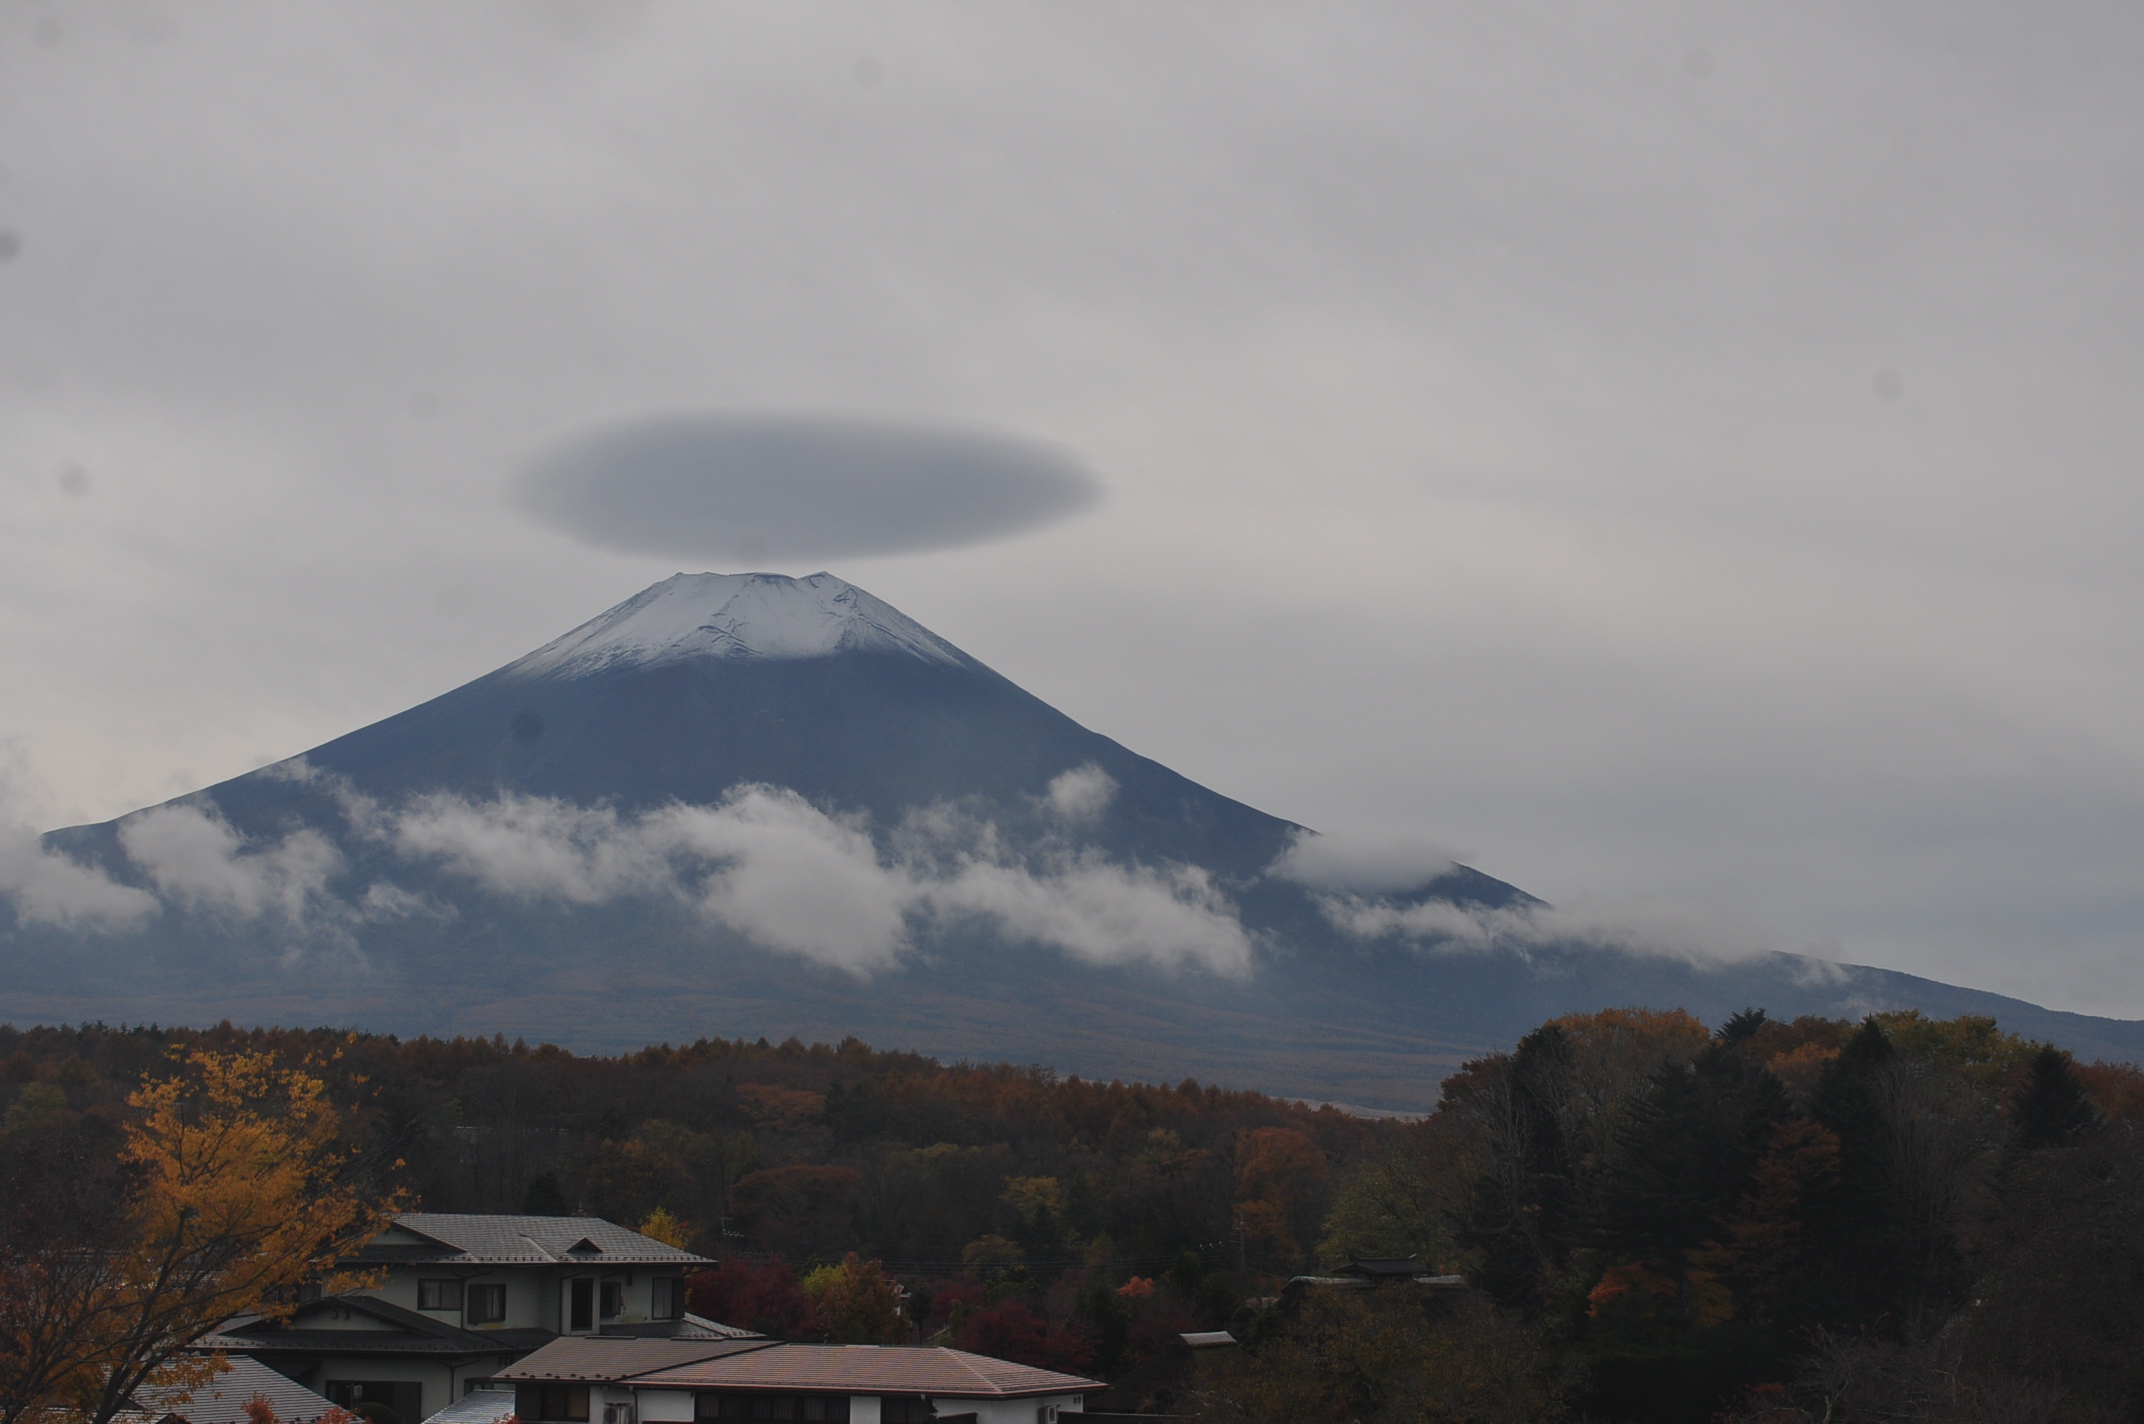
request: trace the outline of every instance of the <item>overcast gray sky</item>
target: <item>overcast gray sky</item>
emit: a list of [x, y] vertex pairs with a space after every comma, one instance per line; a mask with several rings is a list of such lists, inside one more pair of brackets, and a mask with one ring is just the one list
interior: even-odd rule
[[1320, 828], [1439, 841], [1547, 899], [1716, 915], [1736, 934], [2103, 1013], [2144, 1016], [2144, 569], [2133, 550], [2144, 508], [2144, 10], [2125, 4], [1480, 5], [439, 3], [14, 3], [0, 13], [0, 725], [18, 805], [44, 825], [108, 817], [297, 751], [486, 672], [683, 565], [581, 543], [526, 511], [515, 482], [549, 453], [649, 412], [800, 412], [996, 432], [1079, 461], [1107, 494], [1043, 529], [950, 550], [772, 564], [857, 581], [1080, 720], [1226, 793]]

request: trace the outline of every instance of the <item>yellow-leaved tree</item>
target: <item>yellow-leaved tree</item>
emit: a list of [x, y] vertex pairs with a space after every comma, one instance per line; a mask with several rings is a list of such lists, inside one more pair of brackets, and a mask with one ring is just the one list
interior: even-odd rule
[[198, 1387], [222, 1368], [220, 1359], [188, 1349], [222, 1320], [248, 1311], [287, 1317], [301, 1283], [318, 1283], [332, 1293], [361, 1283], [341, 1265], [388, 1223], [397, 1202], [364, 1179], [342, 1113], [315, 1072], [281, 1066], [268, 1054], [195, 1048], [184, 1053], [173, 1076], [146, 1083], [128, 1099], [135, 1113], [124, 1131], [125, 1200], [100, 1236], [10, 1254], [0, 1272], [0, 1424], [53, 1416], [77, 1424], [106, 1424], [139, 1394]]
[[853, 1344], [897, 1344], [907, 1333], [901, 1312], [899, 1287], [885, 1275], [879, 1260], [863, 1261], [853, 1250], [837, 1265], [822, 1266], [806, 1275], [801, 1284], [825, 1333], [835, 1342]]
[[642, 1220], [638, 1228], [639, 1233], [659, 1242], [682, 1250], [686, 1248], [690, 1239], [688, 1227], [664, 1206], [657, 1206]]

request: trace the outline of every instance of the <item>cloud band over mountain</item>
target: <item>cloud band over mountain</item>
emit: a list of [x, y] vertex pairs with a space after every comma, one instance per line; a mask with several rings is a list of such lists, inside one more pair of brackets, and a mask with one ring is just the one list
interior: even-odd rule
[[[993, 822], [942, 806], [918, 811], [894, 829], [882, 854], [863, 818], [829, 813], [788, 788], [746, 783], [710, 806], [676, 803], [637, 813], [507, 792], [486, 800], [434, 792], [390, 808], [330, 778], [321, 778], [342, 806], [351, 844], [386, 848], [404, 866], [434, 871], [506, 900], [588, 908], [633, 899], [670, 901], [758, 946], [862, 977], [892, 967], [917, 949], [919, 934], [975, 924], [1008, 939], [1053, 946], [1081, 962], [1243, 975], [1251, 969], [1252, 944], [1234, 905], [1198, 866], [1121, 864], [1052, 833], [1017, 853]], [[354, 947], [366, 922], [455, 912], [384, 878], [349, 891], [350, 855], [322, 829], [304, 825], [272, 840], [246, 840], [206, 799], [151, 808], [119, 823], [119, 844], [146, 889], [27, 842], [0, 855], [0, 887], [22, 919], [118, 933], [138, 929], [159, 909], [275, 928], [287, 936]], [[1089, 814], [1115, 792], [1107, 774], [1090, 765], [1061, 776], [1045, 802], [1068, 823]], [[284, 774], [303, 781], [317, 776], [299, 763]]]

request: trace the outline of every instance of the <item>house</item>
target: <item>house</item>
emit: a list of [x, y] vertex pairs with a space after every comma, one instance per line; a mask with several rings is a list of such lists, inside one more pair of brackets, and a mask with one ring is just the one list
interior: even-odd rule
[[1314, 1290], [1361, 1290], [1395, 1286], [1406, 1286], [1432, 1293], [1464, 1292], [1467, 1288], [1463, 1274], [1435, 1274], [1416, 1257], [1357, 1259], [1340, 1268], [1331, 1276], [1296, 1276], [1287, 1281], [1276, 1303], [1282, 1312], [1291, 1315], [1297, 1310], [1306, 1294]]
[[1082, 1413], [1086, 1396], [1104, 1387], [1097, 1381], [940, 1347], [795, 1344], [760, 1340], [707, 1341], [561, 1338], [499, 1373], [496, 1382], [515, 1386], [517, 1418], [527, 1424], [710, 1424], [733, 1419], [807, 1421], [811, 1424], [909, 1424], [913, 1421], [970, 1421], [974, 1424], [1052, 1424], [1061, 1416]]
[[226, 1360], [229, 1368], [194, 1388], [146, 1388], [136, 1392], [130, 1418], [160, 1424], [248, 1424], [247, 1405], [256, 1398], [264, 1400], [282, 1424], [314, 1424], [335, 1406], [327, 1399], [250, 1358], [239, 1356]]
[[1353, 1260], [1335, 1272], [1335, 1276], [1350, 1278], [1370, 1284], [1380, 1284], [1400, 1282], [1419, 1283], [1456, 1284], [1462, 1279], [1458, 1276], [1440, 1275], [1415, 1256], [1404, 1258], [1362, 1258]]
[[475, 1331], [541, 1330], [553, 1334], [619, 1333], [676, 1334], [685, 1318], [685, 1275], [716, 1263], [599, 1218], [408, 1213], [397, 1216], [394, 1227], [368, 1243], [350, 1266], [384, 1270], [386, 1280], [366, 1294]]
[[1186, 1331], [1169, 1340], [1131, 1370], [1084, 1401], [1088, 1418], [1171, 1417], [1187, 1400], [1203, 1392], [1212, 1371], [1236, 1354], [1238, 1341], [1230, 1331]]
[[375, 1403], [392, 1411], [398, 1424], [417, 1424], [510, 1364], [560, 1336], [640, 1336], [701, 1341], [759, 1337], [686, 1314], [686, 1273], [714, 1263], [599, 1218], [406, 1213], [344, 1265], [378, 1274], [376, 1283], [344, 1295], [303, 1298], [289, 1319], [278, 1321], [256, 1314], [230, 1319], [195, 1348], [248, 1356], [347, 1409]]

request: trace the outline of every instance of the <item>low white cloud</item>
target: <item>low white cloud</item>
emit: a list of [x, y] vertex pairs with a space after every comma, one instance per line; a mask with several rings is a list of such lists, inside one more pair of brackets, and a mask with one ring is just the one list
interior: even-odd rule
[[387, 920], [411, 918], [421, 916], [440, 919], [453, 919], [457, 913], [452, 906], [441, 905], [425, 897], [405, 890], [391, 882], [381, 881], [370, 884], [359, 899], [357, 907], [362, 918], [369, 920]]
[[1087, 825], [1097, 821], [1113, 801], [1119, 788], [1114, 778], [1096, 764], [1090, 762], [1060, 774], [1049, 783], [1046, 797], [1047, 803], [1056, 816], [1071, 825]]
[[159, 910], [159, 901], [147, 891], [115, 882], [101, 870], [43, 848], [35, 832], [25, 827], [0, 824], [0, 898], [11, 902], [19, 921], [52, 925], [66, 929], [110, 932], [136, 929]]
[[721, 868], [705, 879], [694, 899], [702, 913], [767, 947], [859, 973], [890, 965], [909, 945], [905, 918], [919, 891], [905, 870], [882, 863], [867, 831], [858, 822], [827, 816], [793, 791], [763, 786], [736, 788], [716, 807], [675, 806], [651, 815], [644, 824], [660, 839], [696, 856], [721, 861]]
[[547, 798], [505, 794], [481, 803], [442, 793], [420, 797], [396, 814], [356, 800], [353, 821], [409, 859], [431, 862], [498, 895], [590, 906], [632, 897], [667, 896], [769, 948], [858, 974], [889, 964], [908, 947], [905, 918], [917, 891], [903, 870], [881, 862], [867, 832], [858, 824], [829, 816], [790, 790], [748, 784], [710, 807], [678, 804], [635, 815]]
[[1143, 963], [1170, 969], [1190, 965], [1234, 977], [1250, 972], [1252, 946], [1232, 906], [1201, 868], [1180, 865], [1161, 868], [1119, 865], [1091, 854], [1063, 860], [1039, 874], [1019, 864], [970, 859], [950, 879], [928, 888], [930, 906], [944, 916], [979, 915], [993, 920], [1006, 935], [1053, 945], [1086, 962], [1105, 965]]
[[147, 874], [164, 900], [187, 907], [222, 913], [239, 920], [276, 919], [291, 925], [304, 924], [315, 909], [330, 907], [328, 882], [343, 869], [343, 855], [323, 834], [309, 827], [297, 829], [272, 844], [250, 843], [212, 807], [177, 804], [150, 809], [122, 820], [117, 833], [127, 857]]
[[1709, 907], [1666, 901], [1556, 907], [1538, 905], [1508, 908], [1465, 906], [1444, 902], [1406, 904], [1360, 895], [1324, 895], [1318, 901], [1328, 920], [1344, 932], [1361, 939], [1397, 938], [1434, 950], [1450, 952], [1508, 951], [1521, 953], [1550, 948], [1610, 949], [1635, 955], [1676, 959], [1700, 965], [1722, 965], [1759, 957], [1772, 949], [1761, 933], [1748, 925]]
[[11, 905], [18, 922], [46, 924], [77, 931], [114, 932], [137, 928], [160, 909], [157, 899], [145, 891], [116, 882], [102, 870], [45, 848], [33, 826], [43, 808], [24, 751], [11, 740], [0, 739], [0, 900]]
[[1397, 834], [1320, 833], [1299, 829], [1288, 849], [1274, 862], [1271, 873], [1315, 889], [1366, 894], [1395, 893], [1418, 888], [1456, 869], [1457, 858], [1450, 850], [1423, 837]]
[[[496, 894], [586, 905], [660, 887], [670, 876], [660, 840], [648, 835], [642, 822], [623, 819], [608, 807], [581, 807], [549, 798], [506, 795], [481, 804], [443, 793], [416, 797], [405, 810], [382, 820], [380, 830], [406, 858], [432, 861]], [[361, 829], [371, 829], [379, 814], [367, 803], [368, 814], [356, 820]]]
[[[350, 836], [504, 898], [589, 907], [635, 898], [667, 899], [763, 947], [862, 977], [893, 966], [913, 950], [916, 930], [982, 922], [1006, 938], [1053, 947], [1082, 962], [1245, 974], [1251, 969], [1252, 943], [1228, 897], [1196, 866], [1119, 864], [1052, 831], [1024, 853], [1011, 847], [995, 821], [949, 803], [917, 808], [893, 828], [882, 851], [863, 817], [830, 814], [789, 789], [746, 783], [711, 805], [674, 804], [639, 813], [509, 793], [482, 800], [435, 792], [390, 807], [298, 758], [272, 769], [277, 777], [321, 786], [334, 797]], [[165, 907], [278, 930], [294, 963], [322, 944], [354, 952], [364, 924], [458, 914], [454, 904], [382, 879], [337, 893], [350, 861], [328, 833], [303, 825], [274, 840], [247, 837], [204, 798], [138, 812], [118, 824], [119, 847], [152, 888], [133, 887], [40, 846], [35, 834], [0, 817], [0, 892], [21, 919], [80, 929], [135, 930]], [[1090, 763], [1053, 779], [1044, 803], [1065, 832], [1097, 819], [1117, 793], [1116, 781]]]
[[[1251, 943], [1228, 899], [1193, 866], [1126, 866], [1051, 844], [1031, 863], [1008, 850], [994, 823], [939, 805], [911, 814], [892, 838], [893, 854], [882, 854], [861, 819], [831, 815], [788, 789], [745, 784], [714, 805], [673, 805], [637, 815], [511, 794], [480, 803], [441, 794], [418, 799], [397, 814], [354, 800], [355, 818], [406, 857], [433, 862], [496, 893], [588, 906], [628, 897], [667, 896], [765, 947], [861, 976], [891, 966], [912, 948], [912, 924], [984, 919], [1008, 937], [1049, 945], [1087, 962], [1248, 973]], [[1106, 777], [1076, 777], [1073, 805], [1093, 808], [1115, 789]]]

